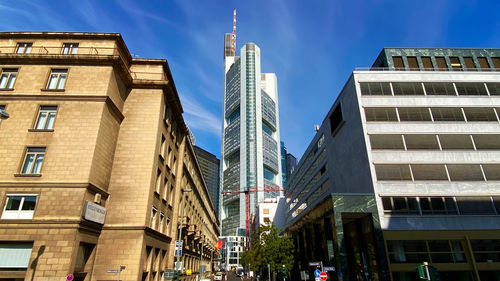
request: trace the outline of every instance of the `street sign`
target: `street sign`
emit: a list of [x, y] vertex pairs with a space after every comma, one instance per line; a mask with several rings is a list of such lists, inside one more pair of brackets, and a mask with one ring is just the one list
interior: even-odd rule
[[323, 281], [327, 280], [328, 277], [326, 272], [321, 272], [320, 275], [320, 279]]
[[324, 270], [325, 272], [330, 271], [335, 271], [335, 267], [324, 267]]
[[321, 262], [309, 262], [309, 266], [311, 267], [316, 266], [321, 266]]
[[174, 256], [177, 257], [181, 257], [182, 255], [182, 249], [183, 241], [181, 240], [176, 240], [175, 243], [175, 251]]
[[118, 270], [107, 270], [107, 273], [114, 273], [115, 274], [121, 272]]
[[170, 269], [168, 269], [164, 272], [163, 276], [165, 280], [171, 280], [173, 279], [174, 271]]
[[315, 277], [320, 277], [321, 271], [318, 269], [317, 268], [314, 272]]

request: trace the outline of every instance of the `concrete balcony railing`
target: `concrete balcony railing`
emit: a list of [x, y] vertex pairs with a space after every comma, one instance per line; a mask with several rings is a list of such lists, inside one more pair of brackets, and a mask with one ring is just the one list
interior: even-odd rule
[[34, 58], [59, 59], [63, 58], [68, 59], [88, 59], [93, 60], [114, 58], [118, 57], [124, 67], [132, 80], [153, 80], [168, 81], [165, 71], [155, 72], [133, 71], [130, 68], [130, 60], [120, 52], [119, 48], [109, 47], [69, 47], [59, 46], [55, 47], [51, 46], [34, 46], [27, 48], [25, 47], [21, 49], [16, 46], [0, 46], [0, 59], [5, 58], [14, 58], [19, 59], [24, 58]]

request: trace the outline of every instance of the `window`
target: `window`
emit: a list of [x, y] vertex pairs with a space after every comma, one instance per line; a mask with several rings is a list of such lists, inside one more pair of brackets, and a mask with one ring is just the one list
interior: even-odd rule
[[482, 135], [473, 135], [474, 142], [476, 147], [476, 149], [480, 150], [483, 149], [489, 150], [496, 149], [500, 149], [500, 135], [498, 134], [486, 134]]
[[16, 52], [18, 54], [26, 54], [30, 53], [32, 47], [32, 43], [17, 43]]
[[160, 232], [164, 232], [164, 220], [165, 216], [163, 212], [161, 212], [160, 215], [160, 219], [159, 230]]
[[464, 215], [491, 215], [495, 214], [494, 205], [490, 197], [457, 197], [457, 204], [461, 214]]
[[[495, 239], [489, 239], [487, 240], [470, 240], [472, 251], [473, 251], [476, 262], [488, 262], [486, 263], [500, 262], [500, 239], [493, 240]], [[493, 274], [491, 274], [492, 279], [484, 279], [487, 280], [494, 280], [495, 278]], [[482, 280], [484, 278], [481, 276]], [[497, 276], [499, 275], [494, 274]]]
[[78, 48], [79, 43], [63, 43], [62, 52], [62, 54], [77, 54]]
[[468, 71], [476, 71], [476, 67], [475, 65], [472, 57], [463, 57], [467, 72]]
[[452, 83], [432, 82], [427, 82], [423, 84], [427, 95], [456, 95], [454, 87]]
[[422, 108], [410, 107], [408, 108], [404, 107], [400, 107], [402, 108], [398, 108], [398, 110], [400, 121], [432, 121], [430, 113], [428, 108]]
[[66, 69], [52, 69], [51, 72], [47, 86], [47, 89], [57, 90], [64, 89], [65, 84], [68, 70]]
[[497, 118], [493, 108], [464, 108], [465, 116], [466, 114], [467, 121], [497, 121]]
[[162, 173], [160, 169], [157, 169], [157, 175], [155, 187], [155, 193], [160, 194], [161, 189], [162, 177]]
[[376, 175], [378, 180], [407, 180], [412, 181], [409, 165], [405, 164], [400, 164], [384, 165], [376, 164], [375, 167]]
[[150, 226], [151, 228], [156, 229], [156, 222], [157, 208], [153, 207], [152, 208], [151, 219]]
[[458, 57], [452, 57], [448, 58], [450, 59], [451, 66], [453, 71], [460, 71], [462, 70], [462, 66]]
[[477, 59], [479, 63], [479, 65], [482, 71], [483, 70], [489, 70], [490, 68], [488, 61], [485, 57], [478, 57]]
[[37, 195], [9, 195], [8, 193], [5, 206], [2, 215], [1, 219], [32, 219], [36, 203]]
[[460, 240], [428, 240], [430, 241], [422, 240], [388, 240], [387, 243], [389, 254], [390, 263], [419, 263], [424, 260], [434, 263], [461, 263], [466, 262], [463, 248]]
[[488, 83], [486, 84], [489, 91], [490, 95], [500, 95], [500, 83]]
[[341, 103], [338, 103], [334, 109], [332, 113], [329, 118], [330, 120], [331, 133], [335, 135], [340, 128], [343, 124], [344, 122], [342, 110]]
[[229, 124], [230, 124], [237, 120], [240, 115], [240, 108], [238, 107], [232, 114], [228, 117], [227, 122]]
[[488, 95], [486, 91], [485, 87], [483, 83], [455, 83], [457, 90], [459, 95]]
[[421, 83], [401, 82], [395, 82], [391, 84], [393, 85], [394, 95], [424, 95], [424, 92]]
[[500, 71], [500, 57], [492, 57], [491, 59], [493, 63], [493, 64], [497, 71]]
[[434, 121], [465, 121], [461, 108], [440, 108], [434, 107], [436, 108], [431, 108], [431, 110]]
[[434, 69], [432, 62], [430, 57], [421, 57], [421, 58], [423, 65], [424, 70], [431, 71], [435, 70]]
[[387, 82], [383, 83], [375, 82], [372, 82], [368, 83], [360, 83], [361, 91], [361, 95], [392, 95], [390, 85], [391, 84]]
[[12, 89], [16, 79], [18, 73], [18, 69], [12, 68], [5, 68], [7, 69], [2, 69], [2, 73], [0, 79], [0, 89]]
[[445, 165], [433, 164], [434, 165], [428, 164], [412, 164], [411, 167], [413, 175], [415, 181], [420, 180], [443, 180], [447, 181], [448, 177], [445, 169]]
[[440, 71], [447, 71], [448, 69], [446, 61], [444, 57], [435, 57], [437, 64], [439, 72]]
[[403, 60], [401, 56], [393, 56], [392, 59], [393, 59], [394, 67], [397, 70], [403, 70], [405, 69], [404, 66]]
[[[487, 180], [500, 180], [500, 165], [498, 164], [483, 164], [482, 166]], [[500, 209], [498, 210], [499, 212], [500, 210]]]
[[415, 134], [411, 134], [413, 135], [404, 135], [405, 140], [407, 149], [409, 150], [414, 149], [430, 149], [439, 150], [439, 145], [437, 139], [435, 135]]
[[408, 65], [410, 70], [419, 70], [419, 67], [417, 59], [415, 56], [409, 56], [407, 57]]
[[479, 164], [448, 164], [447, 166], [449, 174], [451, 181], [485, 181]]
[[457, 135], [452, 134], [448, 135], [439, 135], [439, 139], [441, 144], [441, 148], [444, 150], [451, 149], [468, 149], [473, 150], [474, 148], [470, 135]]
[[370, 141], [372, 150], [373, 149], [404, 149], [404, 147], [403, 140], [401, 135], [370, 135]]
[[263, 214], [269, 214], [269, 209], [263, 209]]
[[54, 122], [57, 110], [57, 106], [40, 106], [40, 107], [35, 127], [35, 129], [40, 130], [49, 130], [53, 129]]
[[94, 244], [80, 243], [77, 254], [77, 256], [75, 264], [75, 271], [80, 272], [85, 272], [85, 267], [95, 247], [95, 245]]
[[21, 173], [24, 174], [40, 174], [40, 173], [45, 152], [45, 148], [38, 147], [36, 148], [32, 147], [27, 149], [26, 156], [23, 164]]
[[398, 120], [395, 108], [365, 108], [365, 113], [367, 122], [368, 121], [398, 121]]
[[264, 122], [262, 122], [262, 128], [263, 132], [270, 136], [274, 135], [273, 134], [273, 132], [271, 128]]

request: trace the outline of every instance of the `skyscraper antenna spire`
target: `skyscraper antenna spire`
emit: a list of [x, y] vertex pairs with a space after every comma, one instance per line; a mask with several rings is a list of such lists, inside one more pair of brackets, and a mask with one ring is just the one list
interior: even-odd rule
[[233, 14], [233, 28], [232, 35], [233, 33], [232, 44], [232, 48], [235, 55], [236, 51], [236, 9], [234, 9]]

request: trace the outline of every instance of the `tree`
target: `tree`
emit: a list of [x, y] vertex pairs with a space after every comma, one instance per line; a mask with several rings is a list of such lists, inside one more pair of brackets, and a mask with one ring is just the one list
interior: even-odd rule
[[241, 261], [243, 265], [250, 268], [250, 270], [256, 270], [264, 273], [267, 269], [267, 264], [269, 264], [271, 272], [277, 272], [282, 270], [284, 264], [287, 273], [293, 268], [294, 245], [293, 240], [289, 235], [279, 235], [279, 230], [272, 222], [271, 224], [261, 225], [256, 233], [252, 234], [252, 242], [249, 249], [242, 254]]

